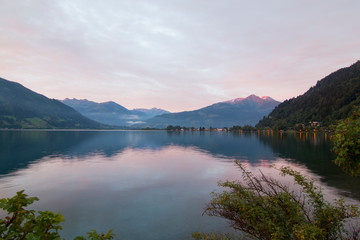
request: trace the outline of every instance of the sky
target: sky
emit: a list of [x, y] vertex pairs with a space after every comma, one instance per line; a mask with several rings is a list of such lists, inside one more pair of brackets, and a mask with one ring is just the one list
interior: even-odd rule
[[18, 1], [0, 0], [0, 77], [19, 83], [50, 98], [61, 99], [69, 98], [86, 99], [98, 102], [114, 101], [129, 109], [158, 107], [174, 112], [197, 109], [214, 103], [255, 94], [259, 96], [269, 96], [280, 101], [301, 95], [319, 80], [340, 68], [347, 67], [359, 60], [360, 46], [360, 0], [255, 0], [251, 1], [235, 0], [54, 0], [24, 0]]

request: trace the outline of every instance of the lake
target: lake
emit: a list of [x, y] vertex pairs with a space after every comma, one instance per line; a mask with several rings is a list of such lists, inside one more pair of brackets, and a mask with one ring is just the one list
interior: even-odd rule
[[288, 134], [265, 132], [248, 134], [219, 132], [177, 132], [155, 131], [46, 131], [0, 131], [0, 197], [10, 197], [24, 188], [27, 195], [40, 197], [40, 201], [32, 205], [35, 210], [49, 210], [62, 213], [66, 220], [63, 224], [62, 236], [68, 239], [84, 234], [92, 229], [103, 232], [113, 228], [117, 238], [134, 240], [143, 239], [189, 239], [193, 231], [218, 232], [230, 232], [224, 219], [202, 215], [212, 191], [219, 190], [216, 183], [221, 180], [235, 180], [241, 177], [239, 170], [234, 164], [234, 160], [239, 160], [252, 171], [258, 172], [258, 169], [271, 176], [278, 177], [278, 171], [269, 166], [273, 164], [278, 166], [288, 165], [313, 178], [324, 190], [328, 199], [341, 196], [353, 203], [357, 203], [360, 198], [360, 180], [346, 175], [331, 163], [335, 156], [330, 152], [331, 144], [328, 134], [301, 133]]

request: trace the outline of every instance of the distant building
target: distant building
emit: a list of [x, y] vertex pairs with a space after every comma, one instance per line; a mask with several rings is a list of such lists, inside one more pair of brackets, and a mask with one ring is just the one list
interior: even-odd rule
[[321, 126], [321, 123], [316, 121], [311, 121], [309, 122], [311, 126], [316, 127], [317, 126]]

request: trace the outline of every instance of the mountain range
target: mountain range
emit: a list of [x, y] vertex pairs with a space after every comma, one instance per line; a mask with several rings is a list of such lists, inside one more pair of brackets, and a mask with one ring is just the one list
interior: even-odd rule
[[7, 79], [0, 78], [0, 128], [90, 128], [94, 129], [104, 127], [99, 123], [85, 117], [70, 107], [54, 99], [50, 99], [44, 96], [34, 92], [18, 83], [6, 80]]
[[54, 99], [50, 99], [27, 88], [18, 83], [10, 81], [0, 78], [0, 128], [90, 128], [94, 129], [103, 128], [109, 128], [110, 126], [139, 128], [146, 127], [151, 127], [164, 128], [169, 125], [175, 125], [201, 127], [199, 126], [211, 127], [219, 127], [250, 124], [248, 125], [255, 125], [259, 119], [268, 114], [279, 103], [268, 96], [262, 98], [252, 95], [246, 98], [239, 98], [224, 102], [217, 103], [194, 111], [189, 111], [176, 113], [172, 113], [158, 108], [146, 109], [136, 109], [130, 110], [112, 101], [102, 103], [98, 103], [87, 100], [67, 99], [60, 101]]
[[100, 103], [95, 102], [84, 99], [67, 99], [69, 98], [60, 101], [71, 107], [83, 115], [98, 122], [109, 125], [116, 126], [128, 127], [137, 124], [144, 123], [144, 121], [152, 117], [169, 112], [158, 108], [146, 109], [138, 109], [130, 110], [112, 101]]
[[259, 97], [255, 95], [251, 95], [245, 98], [239, 98], [214, 104], [197, 110], [172, 113], [158, 108], [148, 109], [136, 109], [130, 110], [114, 102], [97, 103], [88, 100], [66, 99], [61, 102], [54, 99], [50, 99], [27, 88], [18, 83], [0, 78], [0, 128], [89, 128], [96, 129], [110, 127], [107, 125], [137, 128], [149, 127], [164, 128], [170, 125], [192, 127], [230, 127], [236, 125], [255, 125], [260, 128], [267, 127], [277, 128], [282, 127], [291, 127], [298, 123], [307, 124], [311, 121], [321, 122], [325, 126], [335, 123], [337, 119], [346, 118], [352, 111], [354, 106], [360, 106], [360, 61], [346, 68], [342, 68], [319, 81], [304, 94], [280, 103], [269, 97]]
[[302, 95], [285, 101], [277, 106], [269, 115], [258, 123], [257, 127], [264, 128], [262, 127], [281, 128], [292, 127], [297, 123], [307, 124], [311, 121], [320, 122], [324, 127], [335, 123], [337, 120], [346, 118], [353, 110], [354, 106], [360, 106], [360, 61], [357, 62], [348, 67], [340, 69], [332, 73], [321, 80], [318, 81], [316, 85], [312, 87]]
[[254, 125], [262, 118], [270, 113], [270, 111], [280, 103], [269, 97], [259, 97], [255, 95], [251, 95], [245, 98], [238, 98], [224, 102], [217, 103], [197, 110], [173, 113], [157, 108], [149, 109], [136, 109], [130, 110], [114, 102], [110, 102], [98, 103], [84, 99], [83, 100], [73, 99], [68, 99], [62, 100], [63, 103], [73, 108], [85, 116], [101, 123], [116, 126], [139, 128], [149, 127], [156, 128], [164, 128], [170, 125], [177, 125], [191, 127], [198, 127], [202, 126], [209, 127], [220, 127], [238, 125]]
[[223, 102], [221, 102], [193, 111], [187, 111], [176, 113], [169, 113], [156, 116], [145, 121], [145, 123], [134, 125], [138, 127], [149, 127], [164, 128], [170, 125], [176, 126], [197, 127], [228, 127], [236, 125], [250, 125], [254, 126], [261, 119], [266, 116], [280, 103], [270, 97], [263, 97], [261, 98], [255, 95], [251, 95], [245, 98], [239, 98]]

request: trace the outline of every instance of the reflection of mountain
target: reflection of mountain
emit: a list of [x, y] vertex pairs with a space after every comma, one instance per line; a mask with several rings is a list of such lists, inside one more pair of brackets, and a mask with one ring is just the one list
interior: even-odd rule
[[122, 152], [126, 149], [144, 150], [149, 149], [156, 151], [169, 146], [190, 147], [211, 155], [224, 161], [246, 160], [255, 165], [259, 164], [264, 160], [275, 160], [279, 157], [298, 164], [304, 165], [311, 171], [319, 175], [324, 182], [339, 189], [345, 189], [351, 197], [360, 198], [360, 180], [345, 175], [329, 160], [334, 158], [331, 152], [329, 139], [317, 134], [302, 134], [301, 140], [299, 134], [288, 135], [246, 134], [235, 134], [223, 132], [177, 132], [155, 131], [0, 131], [0, 175], [6, 174], [21, 168], [26, 168], [28, 164], [45, 157], [61, 156], [68, 159], [77, 158], [86, 160], [87, 156], [100, 154], [106, 156], [113, 156]]
[[120, 152], [127, 148], [140, 149], [148, 149], [157, 150], [167, 146], [175, 145], [185, 147], [193, 147], [210, 154], [231, 161], [235, 159], [245, 159], [251, 162], [256, 162], [260, 159], [274, 159], [273, 155], [269, 148], [259, 142], [257, 138], [252, 137], [249, 135], [241, 135], [211, 132], [211, 133], [188, 132], [182, 133], [159, 131], [24, 131], [5, 131], [0, 133], [0, 139], [4, 139], [0, 143], [0, 174], [6, 174], [18, 168], [22, 168], [32, 162], [47, 156], [61, 155], [69, 158], [76, 157], [84, 158], [88, 155], [99, 154], [111, 156]]
[[173, 145], [185, 147], [193, 147], [220, 158], [232, 160], [237, 159], [245, 159], [255, 163], [259, 159], [274, 159], [270, 150], [263, 145], [259, 143], [258, 139], [250, 137], [249, 135], [240, 135], [223, 133], [210, 133], [188, 132], [182, 133], [176, 132], [154, 131], [121, 131], [117, 132], [111, 131], [106, 132], [100, 132], [92, 138], [87, 139], [73, 148], [70, 154], [79, 155], [85, 155], [94, 152], [101, 153], [110, 156], [122, 151], [126, 148], [159, 150], [161, 148]]
[[22, 168], [32, 162], [40, 159], [45, 156], [51, 156], [61, 154], [67, 154], [71, 148], [86, 140], [87, 138], [91, 138], [96, 132], [88, 132], [66, 131], [61, 132], [55, 131], [0, 131], [0, 174], [5, 174], [18, 168]]
[[[282, 158], [287, 159], [292, 162], [298, 163], [305, 166], [313, 172], [321, 177], [324, 182], [339, 189], [345, 190], [344, 194], [355, 198], [360, 199], [360, 179], [358, 178], [350, 177], [342, 172], [336, 165], [332, 163], [331, 159], [335, 159], [334, 154], [328, 149], [331, 149], [331, 143], [329, 137], [321, 134], [307, 133], [302, 133], [300, 139], [300, 134], [274, 134], [273, 136], [261, 135], [259, 137], [260, 141], [266, 145], [271, 147], [275, 154]], [[350, 185], [352, 189], [348, 189]]]
[[[319, 162], [320, 160], [322, 166], [325, 164], [332, 166], [330, 159], [334, 159], [334, 155], [329, 151], [330, 147], [330, 140], [328, 137], [326, 142], [323, 135], [311, 133], [302, 133], [301, 140], [299, 134], [278, 134], [274, 133], [272, 137], [265, 134], [260, 135], [259, 139], [267, 145], [271, 147], [278, 156], [285, 159], [290, 159], [300, 163], [305, 164], [314, 172], [320, 175], [326, 171], [324, 168], [320, 167]], [[316, 162], [313, 160], [316, 159]], [[334, 170], [335, 168], [331, 169]]]

